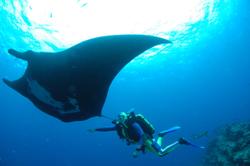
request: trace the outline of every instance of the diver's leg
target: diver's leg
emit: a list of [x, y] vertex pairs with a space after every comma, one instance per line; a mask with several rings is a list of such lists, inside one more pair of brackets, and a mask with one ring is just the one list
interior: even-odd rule
[[162, 143], [159, 141], [163, 138], [161, 137], [159, 137], [157, 141], [153, 141], [151, 147], [152, 145], [152, 147], [158, 156], [162, 157], [166, 155], [174, 150], [180, 145], [179, 141], [177, 141], [169, 145], [164, 148], [161, 147], [163, 146], [158, 143]]
[[161, 147], [163, 143], [163, 137], [167, 134], [175, 131], [180, 129], [182, 127], [178, 126], [174, 126], [174, 127], [168, 129], [160, 132], [158, 135], [157, 142], [156, 140], [157, 144], [159, 144]]
[[162, 157], [168, 154], [173, 151], [180, 146], [180, 145], [179, 141], [175, 141], [175, 142], [167, 146], [159, 151], [158, 154], [161, 158]]
[[184, 138], [180, 138], [179, 140], [169, 145], [162, 149], [159, 149], [157, 154], [161, 157], [164, 156], [173, 151], [181, 145], [189, 145], [195, 147], [197, 147], [201, 149], [205, 149], [205, 147], [196, 145], [190, 142]]
[[178, 126], [174, 126], [174, 127], [168, 129], [160, 132], [158, 135], [160, 137], [161, 136], [162, 137], [169, 133], [173, 132], [180, 129], [182, 127]]
[[161, 146], [162, 146], [163, 142], [163, 136], [159, 136], [159, 134], [156, 142], [156, 143]]

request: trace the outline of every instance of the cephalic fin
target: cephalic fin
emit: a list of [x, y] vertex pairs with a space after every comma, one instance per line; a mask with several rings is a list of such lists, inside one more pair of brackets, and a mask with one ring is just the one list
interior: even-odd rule
[[17, 58], [28, 61], [28, 57], [26, 53], [19, 52], [13, 49], [9, 49], [8, 52], [10, 54], [16, 57]]

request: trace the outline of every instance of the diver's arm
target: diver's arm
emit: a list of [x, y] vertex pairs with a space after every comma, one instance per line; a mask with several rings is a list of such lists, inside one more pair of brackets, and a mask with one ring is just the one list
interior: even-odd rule
[[115, 131], [116, 129], [116, 127], [114, 126], [112, 127], [98, 128], [93, 129], [89, 129], [88, 131], [92, 132], [99, 131], [97, 132], [102, 132]]

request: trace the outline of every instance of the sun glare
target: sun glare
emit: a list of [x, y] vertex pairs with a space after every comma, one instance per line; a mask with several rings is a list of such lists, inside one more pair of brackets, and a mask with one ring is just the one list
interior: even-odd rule
[[[27, 1], [24, 13], [31, 24], [30, 29], [33, 36], [39, 40], [43, 40], [51, 42], [61, 47], [67, 47], [88, 38], [105, 35], [116, 34], [139, 33], [157, 35], [163, 33], [167, 34], [172, 31], [180, 31], [185, 30], [187, 25], [197, 22], [204, 18], [204, 6], [213, 4], [212, 0], [208, 1], [204, 0], [153, 0], [128, 0], [124, 1], [114, 0], [53, 0], [44, 0], [42, 1], [34, 0]], [[25, 22], [22, 26], [28, 26]]]

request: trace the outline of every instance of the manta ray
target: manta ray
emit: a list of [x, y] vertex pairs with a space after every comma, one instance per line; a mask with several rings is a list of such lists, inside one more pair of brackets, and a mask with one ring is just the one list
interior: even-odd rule
[[62, 51], [54, 53], [50, 52], [35, 52], [33, 51], [19, 52], [13, 49], [9, 49], [8, 53], [20, 59], [27, 61], [27, 67], [22, 77], [15, 81], [3, 80], [7, 85], [15, 90], [28, 99], [38, 108], [42, 111], [63, 121], [68, 122], [86, 120], [92, 117], [101, 116], [102, 109], [111, 83], [120, 70], [134, 58], [153, 46], [166, 43], [171, 43], [168, 40], [154, 36], [142, 35], [114, 35], [110, 36], [104, 36], [91, 39], [82, 42], [76, 45]]

